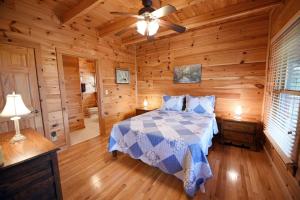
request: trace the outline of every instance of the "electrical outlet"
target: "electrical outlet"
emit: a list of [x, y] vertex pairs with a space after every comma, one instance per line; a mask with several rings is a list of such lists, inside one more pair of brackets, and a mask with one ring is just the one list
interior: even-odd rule
[[58, 137], [56, 132], [54, 131], [50, 133], [51, 138], [51, 142], [52, 140], [54, 142], [58, 140]]
[[109, 93], [109, 91], [107, 90], [105, 90], [105, 95], [108, 95]]

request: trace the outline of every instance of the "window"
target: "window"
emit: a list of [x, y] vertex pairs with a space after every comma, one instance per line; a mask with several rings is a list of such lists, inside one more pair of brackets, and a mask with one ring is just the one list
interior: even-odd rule
[[300, 122], [299, 118], [300, 106], [299, 108], [300, 100], [300, 18], [295, 23], [286, 30], [281, 36], [271, 43], [271, 47], [268, 74], [266, 89], [265, 118], [265, 133], [286, 163], [297, 163], [298, 156], [299, 134]]

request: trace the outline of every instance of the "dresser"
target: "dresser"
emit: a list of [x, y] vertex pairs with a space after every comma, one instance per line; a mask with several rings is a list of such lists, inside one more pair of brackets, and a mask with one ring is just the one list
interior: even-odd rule
[[2, 147], [4, 159], [4, 165], [0, 169], [0, 200], [9, 199], [20, 199], [24, 200], [39, 199], [39, 200], [46, 199], [62, 199], [60, 180], [57, 156], [57, 149], [54, 144], [35, 131], [30, 129], [20, 131], [22, 134], [26, 136], [26, 140], [14, 144], [10, 143], [10, 139], [14, 136], [14, 132], [4, 133], [0, 134], [0, 144]]
[[261, 122], [257, 120], [249, 118], [240, 118], [240, 119], [228, 117], [222, 117], [221, 120], [221, 141], [223, 144], [228, 143], [248, 147], [253, 150], [258, 150], [259, 146], [259, 137], [260, 139], [262, 129]]

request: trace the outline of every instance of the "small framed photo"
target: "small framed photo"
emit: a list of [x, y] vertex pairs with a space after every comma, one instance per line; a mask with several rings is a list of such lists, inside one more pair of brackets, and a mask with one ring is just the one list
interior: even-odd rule
[[116, 71], [116, 83], [119, 84], [129, 84], [130, 82], [130, 73], [128, 69], [123, 69], [117, 68]]

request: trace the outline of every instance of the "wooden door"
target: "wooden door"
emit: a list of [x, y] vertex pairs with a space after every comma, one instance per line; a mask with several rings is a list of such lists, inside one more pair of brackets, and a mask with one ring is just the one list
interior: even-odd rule
[[[6, 95], [11, 93], [15, 91], [17, 94], [21, 94], [23, 100], [25, 105], [33, 112], [27, 116], [22, 117], [20, 121], [20, 129], [29, 128], [33, 128], [39, 132], [44, 134], [43, 123], [41, 113], [41, 108], [39, 98], [37, 75], [36, 71], [34, 49], [11, 45], [4, 44], [0, 44], [0, 110], [2, 111], [6, 101]], [[8, 118], [0, 118], [0, 133], [14, 130], [14, 125], [12, 121]]]
[[80, 81], [79, 64], [79, 59], [76, 57], [64, 55], [62, 55], [63, 67], [64, 81], [65, 97], [66, 107], [68, 118], [69, 131], [72, 132], [72, 131], [80, 129], [85, 128], [84, 121], [84, 116], [82, 104], [82, 100], [81, 85]]

